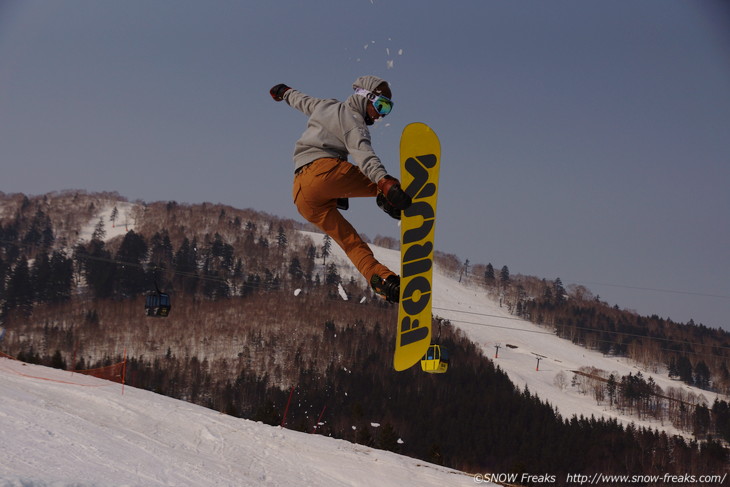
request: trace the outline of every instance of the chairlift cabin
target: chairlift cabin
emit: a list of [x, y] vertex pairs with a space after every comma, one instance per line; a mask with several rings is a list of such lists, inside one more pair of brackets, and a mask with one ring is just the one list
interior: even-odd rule
[[447, 371], [449, 362], [449, 355], [447, 349], [433, 343], [428, 349], [421, 361], [421, 367], [424, 372], [431, 373], [444, 373]]
[[168, 294], [157, 291], [151, 293], [146, 296], [145, 305], [145, 311], [147, 316], [156, 317], [168, 317], [171, 307], [171, 302]]

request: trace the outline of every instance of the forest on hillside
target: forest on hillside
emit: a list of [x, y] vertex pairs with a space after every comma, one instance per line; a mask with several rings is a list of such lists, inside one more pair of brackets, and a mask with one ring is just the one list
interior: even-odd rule
[[[607, 355], [627, 357], [656, 373], [666, 369], [669, 375], [687, 384], [726, 395], [730, 395], [730, 333], [719, 328], [715, 329], [694, 322], [680, 323], [654, 315], [642, 316], [632, 311], [620, 309], [617, 305], [610, 306], [584, 286], [571, 286], [566, 289], [560, 278], [550, 281], [532, 276], [510, 274], [508, 266], [504, 266], [498, 271], [491, 265], [473, 265], [469, 279], [486, 287], [489, 293], [513, 314], [537, 324], [571, 342]], [[469, 261], [462, 263], [456, 258], [447, 259], [453, 274], [462, 277]]]
[[[452, 352], [454, 365], [446, 376], [432, 377], [413, 370], [393, 374], [390, 362], [396, 308], [374, 298], [362, 282], [343, 276], [324, 245], [318, 246], [298, 230], [303, 226], [262, 213], [209, 204], [194, 206], [173, 203], [135, 204], [132, 224], [116, 238], [106, 238], [111, 218], [98, 220], [88, 240], [77, 240], [83, 226], [97, 218], [101, 208], [111, 208], [117, 196], [66, 193], [34, 198], [15, 196], [0, 198], [0, 317], [7, 333], [0, 350], [23, 360], [68, 369], [91, 369], [121, 361], [126, 351], [128, 383], [230, 414], [379, 447], [468, 471], [661, 473], [724, 472], [729, 455], [722, 442], [730, 441], [730, 409], [724, 400], [704, 408], [690, 407], [677, 413], [701, 442], [594, 418], [563, 418], [547, 403], [525, 390], [518, 390], [501, 371], [451, 325], [442, 323], [442, 341]], [[593, 348], [609, 343], [605, 353], [632, 355], [655, 346], [652, 337], [688, 335], [699, 327], [622, 314], [582, 291], [584, 299], [552, 282], [502, 273], [490, 280], [489, 266], [475, 267], [486, 292], [494, 293], [515, 313], [557, 330], [563, 337]], [[702, 328], [687, 345], [674, 350], [666, 346], [648, 360], [669, 364], [684, 357], [693, 371], [682, 378], [709, 387], [721, 388], [725, 334]], [[597, 379], [601, 371], [586, 371], [586, 391], [604, 390], [604, 400], [649, 414], [657, 410], [656, 391], [640, 377]], [[158, 287], [174, 298], [169, 318], [144, 317], [144, 296]], [[455, 256], [439, 255], [439, 264], [458, 275], [464, 270]], [[716, 343], [719, 358], [697, 357], [701, 346]]]

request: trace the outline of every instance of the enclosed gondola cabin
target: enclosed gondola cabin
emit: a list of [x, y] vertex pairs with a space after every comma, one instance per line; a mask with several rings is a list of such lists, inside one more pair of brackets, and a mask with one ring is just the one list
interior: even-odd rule
[[156, 317], [168, 317], [171, 307], [171, 302], [168, 294], [158, 292], [147, 294], [145, 302], [145, 312], [147, 316]]
[[421, 360], [421, 366], [423, 371], [429, 373], [445, 373], [448, 368], [449, 360], [448, 351], [444, 348], [438, 345], [431, 345], [424, 356]]

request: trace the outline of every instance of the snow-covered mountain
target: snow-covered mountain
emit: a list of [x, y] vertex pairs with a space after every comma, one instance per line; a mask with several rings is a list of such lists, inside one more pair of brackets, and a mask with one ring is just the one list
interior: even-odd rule
[[[0, 429], [4, 435], [0, 447], [0, 485], [322, 485], [473, 485], [475, 479], [462, 473], [343, 441], [281, 429], [231, 417], [197, 406], [128, 387], [122, 392], [121, 386], [81, 375], [29, 365], [4, 359], [0, 361]], [[711, 404], [715, 395], [670, 379], [664, 374], [641, 369], [626, 359], [609, 356], [574, 345], [543, 328], [510, 315], [478, 285], [459, 282], [437, 266], [434, 275], [434, 314], [451, 321], [493, 358], [499, 345], [499, 357], [494, 359], [516, 385], [551, 403], [565, 418], [573, 415], [615, 417], [621, 422], [661, 429], [671, 434], [684, 434], [668, 424], [618, 413], [571, 384], [572, 372], [588, 366], [621, 376], [640, 371], [663, 389], [680, 388]], [[377, 258], [393, 269], [398, 269], [400, 252], [372, 246]], [[331, 258], [339, 262], [341, 275], [358, 275], [340, 249], [333, 245]], [[91, 235], [95, 219], [83, 228], [82, 236]], [[322, 234], [308, 233], [317, 245], [321, 245]], [[458, 357], [452, 357], [452, 367], [458, 367]], [[110, 233], [124, 233], [115, 227]]]
[[75, 373], [26, 364], [0, 357], [0, 432], [0, 486], [48, 487], [73, 486], [322, 486], [474, 486], [474, 478], [467, 474], [392, 453], [318, 435], [297, 432], [228, 416], [202, 407], [142, 390]]

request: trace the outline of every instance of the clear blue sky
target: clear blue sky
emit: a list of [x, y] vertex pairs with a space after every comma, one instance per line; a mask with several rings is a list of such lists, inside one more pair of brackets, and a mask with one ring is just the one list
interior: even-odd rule
[[[403, 127], [414, 120], [429, 123], [441, 137], [443, 150], [437, 247], [472, 262], [506, 266], [513, 272], [583, 284], [610, 303], [641, 312], [730, 329], [730, 13], [727, 2], [662, 0], [629, 1], [363, 0], [292, 1], [0, 0], [0, 192], [36, 194], [65, 189], [118, 192], [131, 200], [223, 203], [301, 220], [291, 201], [292, 149], [306, 122], [304, 115], [268, 97], [268, 88], [281, 81], [317, 97], [346, 99], [356, 76], [373, 73], [390, 81], [396, 106], [390, 116], [372, 128], [374, 146], [389, 170], [397, 174], [398, 140]], [[348, 217], [364, 235], [397, 235], [397, 226], [369, 200], [353, 201]]]

